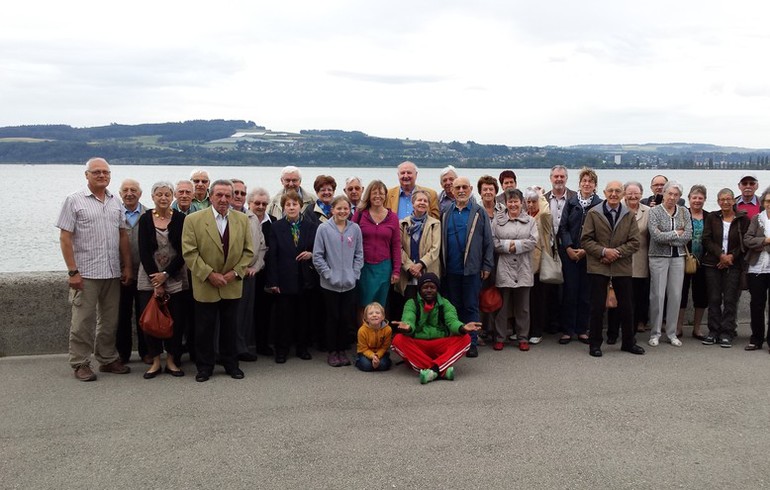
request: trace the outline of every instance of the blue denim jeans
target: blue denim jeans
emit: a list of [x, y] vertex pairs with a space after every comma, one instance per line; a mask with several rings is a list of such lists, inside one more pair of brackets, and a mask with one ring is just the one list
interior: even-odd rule
[[[464, 275], [447, 273], [444, 279], [444, 286], [445, 296], [452, 304], [456, 308], [459, 318], [463, 323], [474, 322], [480, 322], [479, 298], [482, 282], [480, 274]], [[477, 332], [471, 332], [471, 345], [476, 346], [478, 341], [478, 336]]]
[[355, 365], [360, 370], [368, 372], [375, 371], [385, 371], [389, 370], [392, 364], [390, 357], [387, 351], [380, 360], [380, 364], [377, 369], [374, 368], [371, 360], [362, 354], [357, 354], [356, 358]]

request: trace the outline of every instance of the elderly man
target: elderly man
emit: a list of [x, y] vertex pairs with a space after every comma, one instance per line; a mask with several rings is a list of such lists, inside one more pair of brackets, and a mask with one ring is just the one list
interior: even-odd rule
[[[480, 321], [479, 298], [482, 281], [489, 276], [494, 266], [494, 252], [490, 221], [484, 209], [476, 203], [470, 200], [472, 189], [469, 179], [461, 176], [456, 178], [453, 184], [455, 200], [441, 217], [441, 226], [443, 251], [444, 289], [447, 297], [457, 309], [460, 320], [466, 323]], [[467, 355], [471, 357], [477, 357], [478, 334], [474, 330], [471, 334], [471, 345]]]
[[60, 242], [62, 254], [68, 270], [72, 314], [69, 338], [69, 362], [77, 379], [83, 381], [93, 381], [97, 377], [90, 367], [90, 357], [93, 352], [100, 366], [98, 371], [119, 374], [129, 373], [130, 369], [121, 362], [115, 343], [120, 299], [120, 284], [127, 285], [134, 279], [128, 228], [123, 208], [116, 197], [108, 190], [111, 172], [108, 162], [101, 158], [92, 158], [86, 164], [87, 188], [69, 195], [65, 200], [56, 225], [60, 230]]
[[209, 184], [210, 180], [208, 172], [202, 169], [195, 169], [191, 174], [190, 180], [192, 181], [194, 185], [193, 196], [191, 206], [192, 211], [196, 211], [207, 208], [211, 206], [211, 202], [209, 198]]
[[277, 220], [283, 218], [283, 212], [281, 204], [281, 198], [286, 191], [293, 190], [298, 193], [302, 201], [302, 206], [300, 212], [301, 214], [309, 207], [314, 206], [317, 198], [314, 193], [301, 186], [302, 179], [300, 169], [294, 166], [287, 166], [282, 169], [280, 180], [283, 188], [282, 192], [275, 195], [268, 206], [267, 213], [272, 216]]
[[194, 190], [193, 183], [188, 180], [180, 180], [176, 185], [174, 194], [175, 200], [172, 204], [172, 209], [185, 215], [190, 214], [194, 210], [191, 208]]
[[[667, 176], [661, 175], [657, 175], [652, 178], [650, 186], [652, 193], [652, 195], [641, 200], [639, 203], [652, 207], [662, 202], [663, 198], [663, 189], [668, 180]], [[677, 203], [680, 206], [684, 206], [685, 202], [683, 198], [680, 198]]]
[[750, 220], [760, 212], [761, 208], [759, 200], [756, 194], [758, 186], [758, 181], [756, 175], [752, 173], [746, 173], [739, 181], [740, 196], [736, 199], [736, 209], [746, 212], [747, 218]]
[[233, 185], [233, 196], [231, 206], [231, 208], [235, 210], [243, 213], [247, 213], [248, 207], [246, 200], [247, 193], [247, 189], [245, 184], [243, 180], [237, 179], [230, 179]]
[[620, 181], [607, 182], [604, 192], [606, 198], [604, 202], [591, 208], [586, 215], [581, 238], [581, 244], [587, 255], [587, 270], [590, 278], [591, 290], [590, 326], [589, 337], [589, 354], [594, 357], [602, 357], [601, 347], [603, 340], [602, 330], [608, 287], [611, 283], [617, 298], [617, 312], [621, 320], [622, 336], [621, 350], [639, 355], [644, 354], [644, 349], [636, 344], [633, 316], [632, 269], [632, 256], [640, 247], [640, 233], [634, 214], [621, 204], [624, 186]]
[[136, 278], [137, 278], [140, 261], [138, 241], [138, 223], [139, 219], [146, 209], [139, 201], [142, 195], [140, 184], [136, 180], [126, 179], [122, 182], [119, 192], [123, 205], [124, 214], [129, 227], [129, 238], [132, 257], [133, 279], [130, 284], [121, 285], [120, 294], [119, 319], [116, 337], [116, 347], [123, 363], [129, 363], [133, 346], [132, 341], [133, 334], [132, 317], [134, 318], [135, 328], [137, 335], [137, 343], [139, 357], [144, 361], [148, 361], [144, 335], [140, 329], [138, 322], [142, 312], [139, 306]]
[[212, 374], [215, 362], [215, 335], [217, 320], [219, 321], [219, 342], [220, 360], [227, 374], [236, 380], [245, 377], [238, 365], [236, 338], [238, 304], [242, 294], [242, 280], [254, 255], [248, 217], [244, 214], [230, 210], [233, 194], [233, 184], [226, 180], [216, 180], [211, 187], [211, 209], [191, 214], [185, 219], [182, 240], [183, 256], [192, 276], [193, 295], [195, 302], [195, 343], [197, 372], [195, 381], [206, 382]]
[[443, 213], [455, 200], [452, 187], [453, 182], [457, 178], [456, 167], [449, 165], [440, 171], [440, 183], [443, 190], [441, 192], [438, 197], [440, 212]]
[[424, 189], [429, 195], [429, 214], [438, 219], [440, 215], [437, 195], [434, 190], [426, 187], [417, 186], [416, 181], [418, 170], [415, 164], [409, 161], [404, 161], [398, 167], [398, 174], [399, 186], [394, 187], [389, 189], [386, 198], [385, 207], [397, 214], [399, 220], [411, 215], [413, 211], [411, 197], [412, 192], [416, 189]]
[[364, 188], [361, 177], [353, 176], [349, 177], [345, 180], [344, 194], [347, 196], [351, 203], [351, 213], [353, 213], [357, 207], [361, 199]]

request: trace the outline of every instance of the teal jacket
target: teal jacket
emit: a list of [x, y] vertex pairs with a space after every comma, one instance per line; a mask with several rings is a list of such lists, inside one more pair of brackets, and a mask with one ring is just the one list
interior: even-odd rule
[[411, 326], [411, 330], [407, 335], [418, 339], [427, 340], [447, 337], [451, 335], [462, 335], [460, 328], [465, 324], [459, 320], [456, 309], [450, 302], [437, 294], [436, 306], [427, 314], [424, 310], [424, 303], [421, 297], [408, 300], [405, 305], [401, 321]]

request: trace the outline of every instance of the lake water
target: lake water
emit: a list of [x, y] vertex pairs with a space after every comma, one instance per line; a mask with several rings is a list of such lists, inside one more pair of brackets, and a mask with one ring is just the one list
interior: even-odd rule
[[[59, 246], [59, 230], [54, 226], [64, 199], [67, 195], [85, 186], [84, 165], [5, 165], [0, 165], [0, 173], [10, 194], [6, 200], [6, 211], [0, 214], [0, 272], [41, 271], [59, 271], [65, 269]], [[127, 177], [140, 181], [145, 193], [141, 200], [144, 205], [153, 206], [148, 192], [153, 184], [161, 179], [174, 182], [190, 176], [193, 166], [159, 166], [113, 165], [110, 190], [116, 194], [121, 181]], [[716, 192], [727, 186], [737, 191], [737, 183], [743, 172], [731, 170], [670, 170], [665, 172], [668, 177], [680, 181], [687, 191], [692, 184], [705, 184], [709, 193], [706, 209], [716, 209]], [[340, 193], [347, 176], [358, 175], [365, 183], [378, 178], [390, 187], [397, 184], [395, 165], [389, 168], [306, 167], [302, 169], [305, 186], [310, 187], [316, 175], [323, 174], [331, 175], [337, 180]], [[272, 194], [280, 190], [280, 167], [209, 167], [211, 179], [236, 177], [245, 181], [248, 187], [262, 186]], [[599, 190], [609, 180], [636, 180], [647, 186], [658, 170], [606, 170], [598, 170]], [[516, 171], [520, 189], [534, 184], [549, 189], [549, 169], [524, 169]], [[439, 190], [439, 169], [424, 168], [418, 172], [418, 183]], [[487, 174], [497, 177], [502, 169], [460, 168], [458, 173], [468, 176], [473, 184], [480, 176]], [[770, 183], [770, 171], [757, 171], [761, 190]], [[578, 170], [569, 170], [568, 187], [575, 189]], [[21, 196], [22, 191], [32, 193], [29, 197]]]

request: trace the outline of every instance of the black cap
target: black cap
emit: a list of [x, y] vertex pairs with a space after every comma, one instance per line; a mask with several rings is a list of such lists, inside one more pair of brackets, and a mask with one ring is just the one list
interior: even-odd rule
[[440, 286], [440, 281], [437, 275], [433, 273], [428, 272], [423, 274], [422, 274], [418, 280], [418, 288], [421, 288], [424, 283], [431, 282], [435, 284], [438, 289]]

